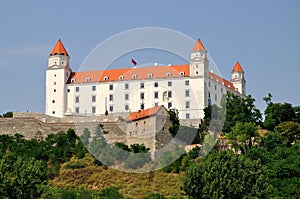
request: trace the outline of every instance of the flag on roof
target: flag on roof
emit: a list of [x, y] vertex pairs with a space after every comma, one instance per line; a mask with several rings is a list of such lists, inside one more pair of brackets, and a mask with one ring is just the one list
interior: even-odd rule
[[132, 64], [135, 66], [136, 66], [137, 62], [133, 59], [131, 59]]

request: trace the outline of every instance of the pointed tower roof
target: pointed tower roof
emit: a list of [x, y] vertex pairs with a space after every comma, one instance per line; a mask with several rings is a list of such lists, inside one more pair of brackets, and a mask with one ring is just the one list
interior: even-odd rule
[[244, 72], [243, 68], [242, 67], [238, 61], [237, 61], [232, 71], [233, 72]]
[[199, 40], [201, 39], [198, 39], [193, 49], [191, 50], [196, 51], [201, 50], [205, 50], [205, 48], [201, 41]]
[[52, 51], [51, 50], [50, 56], [53, 55], [64, 55], [69, 56], [63, 44], [60, 39], [59, 39], [56, 44]]

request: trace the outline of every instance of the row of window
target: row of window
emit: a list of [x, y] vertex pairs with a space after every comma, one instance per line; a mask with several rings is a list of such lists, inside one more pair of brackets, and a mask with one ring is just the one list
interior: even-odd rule
[[[145, 83], [141, 82], [143, 83], [140, 83], [140, 88], [143, 89], [145, 88]], [[109, 85], [109, 90], [113, 90], [114, 89], [114, 85], [112, 84]], [[125, 83], [125, 90], [128, 90], [129, 88], [129, 84], [127, 83]], [[189, 80], [185, 80], [185, 85], [187, 86], [191, 85], [189, 83]], [[168, 86], [171, 87], [172, 85], [172, 81], [168, 81]], [[158, 82], [154, 82], [154, 87], [158, 87]], [[92, 91], [96, 91], [96, 86], [92, 86]], [[76, 87], [75, 90], [77, 92], [79, 92], [80, 89], [78, 88], [80, 87]]]

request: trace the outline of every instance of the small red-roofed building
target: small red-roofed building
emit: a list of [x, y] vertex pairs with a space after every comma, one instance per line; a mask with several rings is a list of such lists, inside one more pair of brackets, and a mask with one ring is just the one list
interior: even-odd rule
[[68, 115], [93, 115], [97, 116], [107, 114], [113, 114], [128, 115], [135, 112], [157, 107], [163, 106], [167, 109], [176, 109], [181, 120], [198, 122], [199, 120], [204, 118], [204, 109], [211, 104], [215, 104], [220, 105], [222, 97], [228, 91], [240, 96], [246, 96], [246, 83], [242, 66], [237, 62], [232, 72], [232, 78], [230, 81], [211, 71], [207, 51], [200, 39], [196, 41], [194, 47], [191, 45], [190, 59], [189, 63], [174, 65], [160, 65], [154, 64], [143, 67], [139, 67], [138, 63], [131, 68], [122, 68], [76, 72], [71, 70], [70, 63], [70, 57], [61, 40], [59, 39], [48, 57], [48, 66], [46, 70], [46, 114], [52, 116], [62, 118]]
[[147, 147], [151, 149], [151, 152], [153, 149], [157, 150], [162, 148], [168, 144], [172, 140], [172, 136], [169, 132], [169, 128], [171, 125], [170, 116], [167, 109], [163, 106], [157, 106], [151, 108], [130, 113], [128, 117], [125, 120], [127, 124], [127, 137], [126, 141], [127, 145], [136, 144], [143, 144]]

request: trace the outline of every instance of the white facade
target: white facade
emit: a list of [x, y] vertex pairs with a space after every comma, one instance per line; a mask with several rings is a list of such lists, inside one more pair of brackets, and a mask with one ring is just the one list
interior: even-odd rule
[[[163, 105], [167, 108], [173, 108], [178, 110], [180, 119], [199, 119], [204, 117], [204, 113], [203, 109], [210, 104], [219, 104], [222, 97], [228, 90], [239, 95], [245, 95], [245, 88], [244, 73], [240, 76], [235, 76], [234, 70], [232, 83], [208, 71], [208, 62], [205, 49], [195, 49], [195, 46], [191, 53], [191, 60], [189, 64], [177, 66], [153, 66], [145, 68], [138, 68], [130, 69], [130, 76], [127, 74], [121, 74], [121, 69], [115, 69], [114, 74], [120, 73], [118, 78], [99, 75], [99, 78], [91, 78], [91, 74], [95, 74], [98, 72], [72, 72], [69, 66], [69, 57], [67, 53], [64, 55], [50, 55], [49, 60], [48, 67], [46, 71], [46, 114], [57, 117], [63, 117], [66, 115], [78, 114], [83, 115], [98, 115], [107, 113], [128, 113], [150, 108], [156, 106]], [[147, 72], [146, 76], [142, 75]]]

